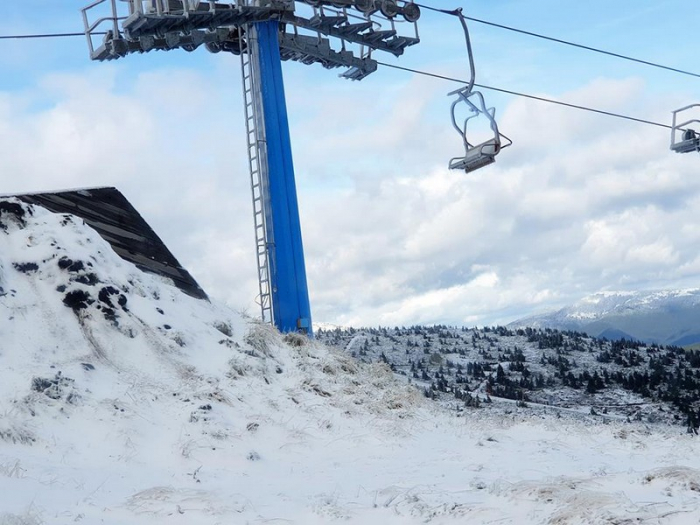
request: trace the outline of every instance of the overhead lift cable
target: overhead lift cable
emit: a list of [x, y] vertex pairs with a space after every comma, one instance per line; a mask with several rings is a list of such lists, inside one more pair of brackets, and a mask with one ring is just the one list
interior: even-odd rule
[[[678, 113], [686, 115], [691, 111], [697, 112], [700, 104], [691, 104], [673, 112], [673, 122], [670, 126], [600, 110], [596, 110], [575, 105], [523, 94], [517, 95], [558, 104], [565, 106], [589, 111], [666, 128], [671, 130], [671, 150], [678, 153], [700, 152], [700, 133], [688, 127], [692, 124], [700, 124], [700, 118], [691, 116], [688, 120], [678, 123]], [[699, 74], [603, 50], [543, 35], [469, 17], [464, 16], [461, 8], [451, 11], [418, 4], [422, 8], [451, 16], [458, 17], [465, 31], [471, 64], [471, 78], [467, 88], [463, 88], [454, 93], [461, 93], [474, 87], [474, 71], [470, 40], [465, 19], [535, 37], [634, 62], [682, 74], [700, 78]], [[507, 93], [517, 94], [508, 90], [479, 86], [485, 88]], [[465, 145], [470, 146], [466, 139], [466, 130], [467, 120], [464, 125], [464, 131]], [[454, 117], [454, 104], [453, 108], [453, 125], [457, 127]], [[677, 137], [680, 131], [680, 139]]]
[[[579, 110], [586, 111], [608, 116], [664, 128], [669, 129], [673, 128], [669, 125], [617, 113], [542, 97], [496, 87], [475, 83], [474, 85], [480, 88], [544, 102]], [[401, 66], [380, 61], [377, 61], [377, 64], [387, 67], [432, 77], [452, 82], [463, 84], [468, 83], [465, 80], [407, 67]], [[45, 34], [3, 35], [0, 35], [0, 40], [21, 39], [29, 39], [74, 37], [76, 36], [85, 37], [84, 33], [50, 33]]]
[[[5, 35], [0, 35], [0, 40], [23, 39], [33, 39], [52, 38], [75, 37], [85, 37], [85, 32], [80, 32], [78, 33], [58, 33], [36, 34]], [[107, 33], [101, 32], [100, 35], [106, 34]]]
[[[524, 30], [476, 18], [465, 16], [465, 19], [478, 23], [518, 33], [537, 38], [554, 42], [613, 57], [681, 74], [700, 78], [700, 73], [696, 73], [633, 57], [577, 43]], [[422, 9], [426, 9], [448, 15], [455, 16], [453, 11], [436, 8], [420, 4], [416, 4]]]
[[[467, 16], [463, 16], [467, 20], [521, 34], [581, 49], [592, 52], [610, 56], [616, 58], [633, 62], [693, 77], [700, 78], [700, 74], [686, 70], [669, 66], [654, 62], [606, 50], [537, 33], [485, 20]], [[0, 35], [0, 40], [13, 39], [49, 38], [56, 37], [85, 37], [84, 31], [77, 33], [37, 34], [11, 35]], [[415, 3], [419, 8], [454, 16], [454, 11], [446, 10], [433, 7], [422, 4]], [[103, 35], [106, 33], [100, 32], [95, 32], [94, 35]]]
[[[595, 113], [645, 124], [671, 129], [672, 126], [644, 119], [629, 116], [613, 112], [565, 102], [538, 96], [476, 83], [473, 85], [480, 88], [526, 98], [576, 109]], [[378, 61], [379, 65], [444, 80], [463, 84], [468, 81], [456, 78], [416, 69]]]

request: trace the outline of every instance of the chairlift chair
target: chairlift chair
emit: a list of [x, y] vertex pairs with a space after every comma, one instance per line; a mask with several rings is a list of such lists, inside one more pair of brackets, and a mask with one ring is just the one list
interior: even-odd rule
[[[700, 124], [700, 119], [694, 118], [678, 123], [678, 114], [694, 108], [700, 107], [700, 104], [692, 104], [674, 111], [673, 116], [671, 136], [671, 144], [670, 149], [677, 153], [700, 152], [700, 134], [694, 130], [686, 127], [694, 123]], [[677, 132], [681, 132], [680, 140], [677, 140]]]
[[[465, 155], [461, 157], [456, 157], [450, 160], [449, 169], [460, 169], [468, 173], [495, 162], [495, 158], [502, 148], [511, 145], [512, 141], [499, 133], [498, 127], [495, 117], [495, 108], [487, 108], [483, 95], [478, 91], [474, 91], [476, 75], [474, 59], [469, 31], [465, 17], [462, 12], [462, 7], [452, 11], [440, 11], [458, 17], [463, 29], [468, 58], [470, 76], [466, 86], [451, 92], [447, 96], [457, 95], [458, 97], [451, 105], [451, 119], [453, 127], [460, 133], [465, 149]], [[469, 121], [481, 115], [488, 119], [493, 136], [480, 144], [472, 144], [467, 137]], [[464, 120], [462, 125], [457, 123], [456, 107], [462, 103], [466, 104], [470, 112], [469, 116]], [[505, 137], [508, 143], [503, 145], [500, 138]]]
[[[458, 95], [451, 108], [453, 127], [460, 133], [465, 147], [465, 155], [461, 157], [456, 157], [450, 160], [449, 168], [463, 170], [468, 173], [495, 162], [495, 158], [502, 148], [511, 145], [511, 140], [504, 137], [510, 142], [504, 146], [501, 141], [502, 136], [499, 132], [497, 123], [495, 119], [495, 108], [487, 108], [482, 94], [478, 91], [473, 91], [468, 87], [450, 93], [450, 95]], [[479, 144], [472, 144], [467, 137], [469, 122], [480, 115], [484, 115], [488, 119], [490, 128], [493, 133], [492, 137]], [[461, 103], [466, 103], [471, 113], [460, 126], [457, 122], [456, 108]], [[476, 97], [476, 105], [470, 98]]]

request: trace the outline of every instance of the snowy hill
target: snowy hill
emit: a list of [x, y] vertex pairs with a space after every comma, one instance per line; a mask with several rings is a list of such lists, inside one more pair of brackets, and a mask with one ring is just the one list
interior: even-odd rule
[[605, 337], [609, 339], [627, 338], [654, 343], [684, 346], [700, 342], [700, 289], [647, 292], [602, 292], [585, 298], [573, 305], [551, 313], [524, 318], [510, 324], [512, 328], [526, 327], [581, 331], [595, 337]]
[[401, 328], [362, 328], [323, 330], [316, 337], [365, 363], [388, 363], [395, 373], [420, 388], [426, 396], [458, 411], [476, 407], [489, 408], [518, 406], [540, 412], [572, 416], [591, 416], [604, 420], [620, 420], [681, 425], [696, 433], [700, 430], [700, 351], [628, 340], [612, 341], [593, 338], [582, 333], [530, 328], [512, 330], [505, 327], [462, 328], [443, 326], [413, 326]]
[[0, 524], [244, 524], [265, 523], [450, 524], [639, 523], [688, 524], [700, 520], [700, 441], [673, 428], [538, 416], [514, 407], [509, 412], [465, 411], [459, 418], [429, 402], [418, 391], [395, 379], [386, 365], [366, 365], [322, 345], [294, 336], [284, 337], [219, 305], [187, 296], [161, 278], [141, 272], [115, 255], [101, 237], [74, 218], [6, 199], [0, 205]]

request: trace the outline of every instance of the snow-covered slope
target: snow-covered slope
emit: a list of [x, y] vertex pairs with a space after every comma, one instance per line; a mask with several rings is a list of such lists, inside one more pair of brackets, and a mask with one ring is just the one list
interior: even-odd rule
[[510, 324], [509, 327], [552, 328], [562, 330], [574, 330], [584, 332], [595, 337], [606, 337], [610, 339], [629, 338], [654, 343], [685, 346], [700, 342], [700, 289], [646, 292], [602, 292], [589, 296], [574, 304], [555, 312], [524, 318]]
[[505, 412], [468, 411], [457, 417], [438, 408], [395, 379], [386, 367], [361, 365], [320, 345], [295, 336], [284, 337], [221, 306], [185, 296], [167, 283], [120, 260], [100, 237], [75, 219], [5, 199], [0, 205], [0, 524], [137, 524], [354, 523], [362, 524], [475, 523], [696, 523], [700, 517], [700, 441], [671, 429], [586, 422], [552, 418], [532, 419], [514, 407]]

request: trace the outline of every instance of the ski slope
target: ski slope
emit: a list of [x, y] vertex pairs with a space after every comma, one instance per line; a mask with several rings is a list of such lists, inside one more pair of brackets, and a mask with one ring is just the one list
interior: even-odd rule
[[385, 366], [360, 364], [318, 343], [280, 334], [221, 305], [187, 297], [161, 278], [145, 274], [113, 253], [109, 245], [79, 220], [7, 199], [0, 201], [0, 525], [31, 524], [304, 524], [354, 523], [361, 524], [692, 524], [700, 522], [700, 441], [678, 429], [553, 416], [520, 409], [447, 412], [395, 378]]

